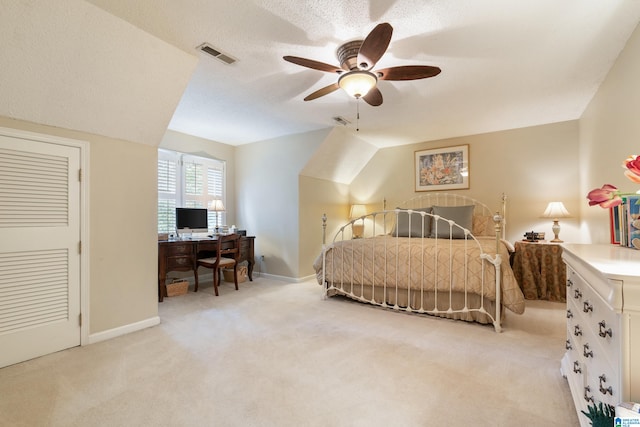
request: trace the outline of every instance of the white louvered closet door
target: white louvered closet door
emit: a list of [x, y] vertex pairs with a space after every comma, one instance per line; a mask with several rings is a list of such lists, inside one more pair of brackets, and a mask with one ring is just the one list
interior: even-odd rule
[[80, 316], [80, 184], [79, 175], [81, 152], [77, 147], [0, 134], [0, 367], [79, 345], [81, 339]]

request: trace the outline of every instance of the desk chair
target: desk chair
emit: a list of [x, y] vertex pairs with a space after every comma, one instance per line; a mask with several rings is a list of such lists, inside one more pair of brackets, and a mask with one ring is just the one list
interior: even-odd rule
[[219, 235], [217, 239], [216, 253], [213, 257], [198, 259], [197, 262], [195, 275], [196, 281], [194, 292], [198, 291], [198, 278], [197, 267], [211, 268], [213, 271], [213, 282], [215, 295], [218, 296], [218, 286], [220, 278], [220, 269], [233, 266], [233, 270], [235, 289], [238, 290], [237, 268], [239, 256], [239, 242], [240, 236], [237, 234], [232, 234], [228, 235]]

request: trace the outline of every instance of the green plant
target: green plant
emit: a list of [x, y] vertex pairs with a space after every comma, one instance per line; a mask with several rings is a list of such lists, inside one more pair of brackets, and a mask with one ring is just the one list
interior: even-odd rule
[[601, 403], [600, 401], [598, 405], [588, 405], [588, 412], [580, 411], [591, 420], [591, 425], [594, 427], [609, 427], [613, 426], [615, 413], [615, 407], [611, 405]]

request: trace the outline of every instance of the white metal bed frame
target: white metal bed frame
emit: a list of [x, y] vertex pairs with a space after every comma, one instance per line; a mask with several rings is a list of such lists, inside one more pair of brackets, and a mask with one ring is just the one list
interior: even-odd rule
[[[353, 219], [340, 228], [336, 233], [331, 244], [326, 246], [326, 215], [323, 215], [322, 282], [324, 298], [333, 294], [339, 294], [358, 301], [392, 309], [446, 317], [457, 314], [480, 313], [488, 318], [497, 332], [501, 332], [501, 267], [502, 259], [499, 248], [505, 235], [506, 213], [506, 196], [502, 194], [500, 211], [493, 212], [487, 205], [475, 199], [462, 195], [438, 192], [424, 194], [401, 203], [394, 210], [387, 210], [385, 200], [382, 211], [375, 212]], [[448, 221], [450, 238], [432, 238], [436, 245], [452, 245], [452, 230], [457, 229], [464, 232], [465, 268], [467, 264], [467, 252], [469, 245], [480, 248], [480, 259], [487, 262], [482, 262], [482, 290], [485, 286], [495, 286], [495, 310], [493, 314], [485, 308], [485, 297], [480, 295], [480, 307], [468, 307], [467, 273], [464, 276], [464, 308], [454, 308], [452, 301], [452, 268], [449, 269], [449, 289], [448, 293], [449, 303], [447, 309], [439, 308], [439, 296], [438, 285], [432, 292], [435, 296], [434, 307], [425, 307], [423, 295], [430, 291], [422, 288], [416, 289], [409, 286], [406, 292], [410, 301], [412, 292], [418, 292], [420, 296], [420, 306], [412, 308], [410, 302], [403, 306], [398, 304], [398, 284], [387, 283], [387, 257], [378, 264], [384, 267], [384, 283], [354, 284], [352, 279], [349, 284], [344, 281], [328, 283], [326, 279], [327, 252], [339, 242], [341, 246], [359, 244], [360, 239], [353, 239], [353, 225], [358, 222], [367, 223], [369, 232], [363, 237], [390, 234], [392, 224], [397, 223], [398, 215], [406, 210], [409, 214], [409, 223], [414, 214], [431, 217], [431, 221], [437, 224], [439, 219]], [[482, 251], [480, 243], [471, 231], [462, 227], [451, 220], [426, 212], [412, 210], [425, 207], [438, 206], [461, 206], [474, 204], [474, 215], [492, 216], [496, 245], [496, 255], [492, 256]], [[395, 304], [387, 304], [385, 297], [382, 302], [374, 300], [375, 286], [382, 287], [385, 296], [388, 291], [395, 294]], [[495, 283], [484, 284], [484, 268], [495, 268]], [[414, 242], [423, 245], [427, 237], [409, 237]], [[372, 298], [365, 298], [364, 287], [371, 287]], [[437, 276], [437, 254], [433, 260], [436, 267], [435, 278]], [[359, 294], [354, 293], [354, 287], [360, 287]], [[378, 265], [373, 253], [373, 265]], [[453, 258], [452, 251], [449, 260], [450, 266]], [[353, 263], [350, 268], [358, 268]], [[423, 258], [422, 263], [429, 261]]]

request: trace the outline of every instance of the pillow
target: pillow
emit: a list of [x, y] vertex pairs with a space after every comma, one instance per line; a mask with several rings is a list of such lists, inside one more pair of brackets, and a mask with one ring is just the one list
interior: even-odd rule
[[472, 233], [476, 236], [495, 236], [495, 231], [493, 219], [493, 216], [489, 215], [474, 215], [472, 225]]
[[[433, 206], [432, 213], [448, 220], [452, 220], [458, 225], [466, 229], [471, 230], [473, 225], [473, 219], [472, 219], [474, 207], [473, 205], [468, 205], [466, 206]], [[436, 223], [433, 224], [430, 237], [435, 238], [450, 238], [450, 227], [448, 222], [443, 219], [439, 219], [437, 222], [437, 236], [436, 233]], [[451, 228], [451, 238], [456, 239], [464, 238], [464, 230], [455, 226]]]
[[[426, 214], [423, 219], [420, 213], [411, 213], [411, 224], [409, 224], [409, 220], [410, 216], [406, 209], [402, 209], [397, 215], [397, 221], [391, 234], [394, 237], [429, 237], [431, 229], [430, 225], [431, 223], [431, 217]], [[431, 207], [426, 208], [411, 209], [413, 211], [431, 213]], [[422, 224], [424, 221], [424, 229]]]

